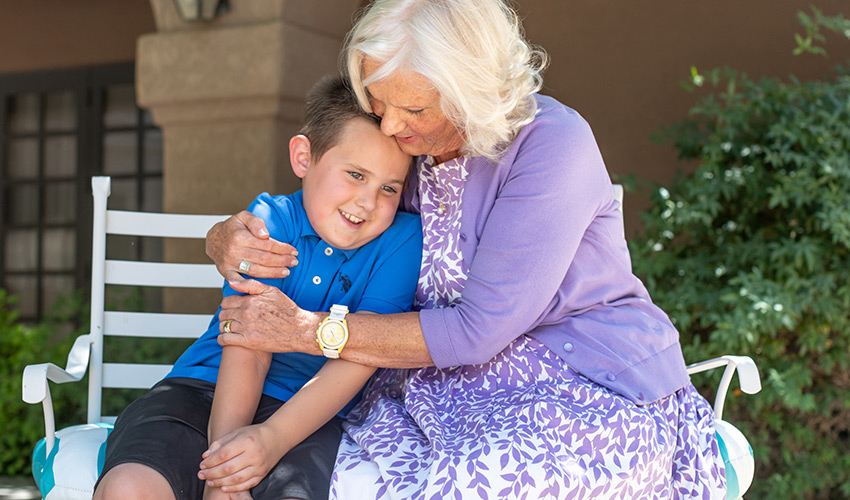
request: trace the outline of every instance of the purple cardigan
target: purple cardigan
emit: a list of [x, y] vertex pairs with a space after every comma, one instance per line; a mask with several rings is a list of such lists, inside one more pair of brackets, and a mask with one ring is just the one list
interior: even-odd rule
[[[537, 95], [538, 111], [534, 121], [524, 127], [497, 165], [483, 157], [472, 157], [467, 164], [469, 174], [463, 195], [460, 241], [468, 276], [460, 301], [452, 307], [420, 311], [420, 322], [431, 357], [438, 368], [480, 363], [490, 360], [524, 332], [539, 340], [579, 373], [643, 405], [669, 395], [689, 383], [677, 333], [666, 314], [653, 304], [642, 282], [632, 273], [628, 250], [622, 232], [622, 215], [614, 198], [612, 184], [588, 124], [579, 114], [549, 97]], [[418, 213], [418, 197], [413, 182], [402, 200], [404, 209]]]

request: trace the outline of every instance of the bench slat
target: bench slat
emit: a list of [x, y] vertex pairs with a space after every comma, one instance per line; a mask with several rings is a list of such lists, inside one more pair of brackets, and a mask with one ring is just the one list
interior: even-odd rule
[[192, 238], [204, 238], [211, 225], [230, 217], [226, 215], [197, 215], [130, 212], [114, 210], [107, 210], [106, 223], [106, 233], [140, 236], [167, 237]]
[[145, 364], [103, 363], [103, 388], [126, 388], [145, 389], [149, 388], [164, 377], [171, 369], [172, 365], [160, 364]]
[[220, 288], [223, 284], [223, 279], [212, 264], [161, 263], [112, 260], [107, 260], [105, 270], [105, 283], [110, 284], [190, 288]]
[[105, 311], [104, 316], [104, 335], [108, 336], [131, 337], [176, 338], [197, 338], [206, 330], [211, 319], [211, 314], [182, 314]]

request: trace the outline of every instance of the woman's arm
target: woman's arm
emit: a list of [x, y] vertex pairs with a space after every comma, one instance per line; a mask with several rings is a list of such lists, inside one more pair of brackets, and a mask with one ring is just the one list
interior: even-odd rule
[[204, 453], [199, 478], [207, 480], [207, 486], [222, 487], [223, 492], [232, 492], [246, 490], [258, 484], [278, 461], [290, 450], [328, 422], [353, 398], [376, 369], [340, 359], [327, 361], [318, 373], [264, 423], [242, 428], [226, 435], [212, 444], [209, 450]]
[[[300, 352], [318, 355], [322, 354], [317, 342], [316, 331], [320, 322], [328, 316], [328, 312], [313, 312], [303, 310], [278, 289], [254, 280], [248, 280], [230, 284], [234, 289], [247, 295], [226, 297], [221, 304], [220, 321], [233, 320], [230, 326], [232, 333], [224, 333], [218, 337], [221, 345], [236, 345], [268, 352]], [[341, 358], [369, 366], [393, 368], [413, 368], [433, 365], [419, 322], [419, 312], [377, 315], [361, 313], [349, 314], [347, 320], [350, 334], [349, 339], [341, 354]]]

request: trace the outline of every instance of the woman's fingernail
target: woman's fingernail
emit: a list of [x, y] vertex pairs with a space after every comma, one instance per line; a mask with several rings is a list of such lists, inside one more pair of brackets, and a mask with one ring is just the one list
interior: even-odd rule
[[289, 275], [290, 273], [289, 269], [284, 269], [282, 272], [282, 276], [285, 277]]
[[259, 232], [260, 236], [266, 236], [268, 235], [268, 231], [265, 229], [260, 229]]

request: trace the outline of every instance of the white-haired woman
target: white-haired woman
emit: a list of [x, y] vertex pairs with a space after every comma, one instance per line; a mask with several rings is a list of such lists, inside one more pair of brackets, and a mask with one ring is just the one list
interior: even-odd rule
[[[629, 256], [621, 230], [622, 216], [598, 148], [586, 122], [574, 111], [539, 93], [545, 56], [524, 41], [516, 14], [500, 0], [375, 0], [364, 12], [348, 37], [345, 52], [347, 70], [362, 106], [382, 118], [382, 132], [395, 137], [401, 149], [416, 157], [416, 168], [402, 202], [405, 210], [421, 213], [425, 238], [415, 312], [395, 315], [347, 315], [350, 337], [340, 356], [360, 363], [392, 369], [379, 371], [345, 429], [332, 482], [332, 497], [349, 498], [724, 498], [725, 481], [709, 406], [689, 382], [676, 331], [664, 313], [652, 304], [644, 286], [631, 272]], [[248, 280], [234, 285], [251, 295], [226, 298], [220, 318], [234, 320], [221, 342], [272, 351], [296, 351], [321, 355], [315, 331], [328, 312], [303, 311], [276, 290]], [[294, 261], [287, 246], [268, 240], [259, 222], [242, 213], [212, 229], [208, 237], [208, 252], [226, 278], [241, 281], [236, 269], [243, 260], [257, 277], [280, 276]]]

